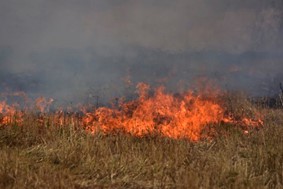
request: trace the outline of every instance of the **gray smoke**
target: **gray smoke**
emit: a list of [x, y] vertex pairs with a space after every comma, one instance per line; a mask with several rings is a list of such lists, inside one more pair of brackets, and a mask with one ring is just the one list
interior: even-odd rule
[[217, 81], [224, 88], [236, 90], [244, 90], [252, 94], [264, 95], [278, 92], [279, 81], [283, 81], [283, 2], [279, 0], [248, 0], [244, 1], [224, 0], [157, 0], [153, 1], [123, 0], [68, 0], [11, 0], [0, 2], [0, 84], [1, 90], [21, 90], [34, 95], [42, 95], [51, 96], [61, 101], [76, 101], [95, 95], [102, 96], [106, 99], [123, 95], [128, 92], [128, 87], [125, 83], [125, 79], [131, 79], [132, 83], [147, 82], [153, 85], [165, 85], [172, 91], [190, 87], [195, 80], [204, 77]]

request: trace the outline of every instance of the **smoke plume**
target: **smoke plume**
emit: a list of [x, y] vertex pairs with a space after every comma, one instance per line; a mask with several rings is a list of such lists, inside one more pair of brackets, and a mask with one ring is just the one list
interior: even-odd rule
[[178, 90], [183, 87], [189, 88], [196, 79], [204, 77], [213, 80], [226, 89], [243, 90], [256, 95], [268, 95], [278, 92], [279, 81], [283, 81], [283, 4], [281, 0], [249, 0], [245, 1], [219, 0], [212, 1], [204, 0], [177, 0], [173, 1], [165, 0], [145, 1], [113, 0], [86, 0], [80, 1], [72, 0], [68, 1], [58, 0], [10, 0], [0, 2], [0, 84], [1, 90], [24, 91], [33, 95], [46, 95], [62, 101], [70, 102], [95, 96], [102, 96], [106, 99], [127, 94], [126, 80], [130, 79], [132, 83], [147, 82], [153, 85], [165, 85], [171, 90]]

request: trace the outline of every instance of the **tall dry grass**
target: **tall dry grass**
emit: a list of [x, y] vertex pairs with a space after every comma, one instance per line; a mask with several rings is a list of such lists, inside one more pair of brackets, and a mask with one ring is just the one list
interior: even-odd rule
[[[22, 127], [12, 124], [0, 127], [0, 188], [109, 188], [240, 188], [283, 188], [283, 110], [261, 109], [265, 123], [262, 128], [253, 130], [247, 134], [243, 134], [241, 128], [222, 123], [214, 126], [218, 134], [214, 134], [213, 139], [204, 139], [198, 142], [192, 142], [185, 140], [175, 140], [155, 135], [138, 138], [123, 133], [114, 133], [109, 135], [97, 134], [89, 134], [75, 124], [66, 123], [63, 127], [56, 126], [52, 121], [52, 115], [45, 115], [43, 124], [37, 123], [35, 115], [26, 116]], [[254, 106], [247, 101], [240, 95], [227, 97], [226, 102], [227, 111], [232, 111], [239, 116], [243, 114], [253, 116]]]

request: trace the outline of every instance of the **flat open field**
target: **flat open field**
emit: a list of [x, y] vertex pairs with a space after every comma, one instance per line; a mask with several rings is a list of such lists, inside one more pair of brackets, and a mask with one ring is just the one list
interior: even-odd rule
[[230, 123], [219, 123], [210, 125], [214, 128], [211, 137], [201, 137], [197, 142], [186, 139], [174, 139], [153, 133], [138, 137], [130, 134], [119, 132], [104, 133], [98, 132], [92, 134], [81, 127], [77, 126], [75, 122], [69, 123], [59, 126], [52, 123], [52, 114], [42, 114], [41, 121], [38, 121], [38, 115], [25, 115], [19, 127], [15, 122], [0, 126], [0, 188], [95, 188], [238, 188], [283, 188], [283, 111], [279, 109], [261, 108], [260, 112], [264, 115], [263, 121], [265, 125], [244, 131], [241, 127]]

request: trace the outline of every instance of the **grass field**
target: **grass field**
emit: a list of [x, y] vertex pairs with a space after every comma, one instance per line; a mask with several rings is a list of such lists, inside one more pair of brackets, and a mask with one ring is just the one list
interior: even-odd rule
[[152, 134], [141, 137], [135, 137], [128, 134], [118, 133], [103, 134], [101, 133], [91, 134], [73, 124], [66, 123], [62, 128], [54, 125], [49, 120], [53, 116], [45, 115], [44, 123], [39, 123], [35, 115], [26, 116], [21, 126], [14, 124], [0, 126], [0, 188], [75, 188], [79, 189], [98, 188], [238, 188], [283, 188], [283, 111], [279, 109], [260, 109], [261, 113], [264, 114], [264, 127], [250, 130], [249, 133], [244, 134], [241, 128], [230, 124], [220, 123], [212, 126], [215, 130], [212, 138], [204, 138], [197, 142], [193, 142], [184, 139], [176, 140]]

